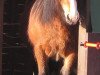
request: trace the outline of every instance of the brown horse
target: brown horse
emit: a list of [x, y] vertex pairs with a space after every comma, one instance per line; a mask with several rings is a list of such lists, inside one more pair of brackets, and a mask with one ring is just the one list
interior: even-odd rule
[[48, 65], [47, 67], [48, 58], [52, 58], [56, 60], [57, 61], [61, 59], [62, 58], [64, 59], [64, 63], [60, 71], [60, 74], [63, 75], [69, 75], [69, 72], [72, 65], [73, 61], [75, 57], [75, 52], [76, 48], [75, 45], [77, 44], [76, 41], [77, 27], [76, 25], [79, 19], [79, 14], [77, 10], [77, 4], [76, 0], [36, 0], [34, 4], [31, 9], [29, 19], [28, 32], [28, 36], [31, 43], [34, 48], [34, 52], [35, 56], [38, 66], [38, 75], [48, 75], [47, 70]]

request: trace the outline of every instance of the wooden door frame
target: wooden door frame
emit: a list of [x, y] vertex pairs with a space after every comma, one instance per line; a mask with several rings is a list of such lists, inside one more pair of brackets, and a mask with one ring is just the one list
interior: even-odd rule
[[[88, 41], [89, 35], [89, 33], [92, 33], [92, 30], [91, 19], [90, 4], [91, 6], [90, 1], [91, 0], [87, 0], [86, 3], [86, 9], [87, 7], [86, 12], [86, 23], [83, 24], [83, 23], [79, 25], [79, 31], [78, 44], [78, 66], [77, 75], [87, 75], [88, 71], [88, 48], [83, 47], [85, 46], [81, 46], [80, 47], [81, 43], [86, 43], [84, 42]], [[82, 26], [86, 26], [86, 28], [82, 27]], [[85, 24], [86, 24], [87, 25], [85, 25]]]

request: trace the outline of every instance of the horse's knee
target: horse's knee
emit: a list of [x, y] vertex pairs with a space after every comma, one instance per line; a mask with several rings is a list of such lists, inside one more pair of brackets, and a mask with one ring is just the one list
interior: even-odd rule
[[45, 50], [42, 50], [41, 46], [35, 46], [34, 51], [35, 57], [37, 62], [38, 68], [38, 75], [48, 75], [46, 74], [47, 64], [47, 57], [44, 51]]
[[60, 72], [61, 74], [62, 75], [69, 75], [71, 67], [73, 63], [75, 57], [75, 53], [71, 53], [65, 58], [64, 59], [64, 64]]
[[47, 61], [45, 57], [41, 56], [41, 58], [37, 58], [38, 71], [38, 75], [48, 75], [46, 74], [47, 66]]

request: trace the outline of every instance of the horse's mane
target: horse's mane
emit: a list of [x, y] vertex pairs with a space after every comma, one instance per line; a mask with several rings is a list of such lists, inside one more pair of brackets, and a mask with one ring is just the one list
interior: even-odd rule
[[61, 6], [59, 0], [36, 0], [36, 1], [33, 6], [31, 10], [30, 17], [33, 16], [36, 18], [38, 18], [36, 19], [43, 23], [48, 23], [49, 22], [50, 23], [55, 17], [61, 19], [65, 18], [63, 17], [62, 17], [64, 12], [63, 11]]

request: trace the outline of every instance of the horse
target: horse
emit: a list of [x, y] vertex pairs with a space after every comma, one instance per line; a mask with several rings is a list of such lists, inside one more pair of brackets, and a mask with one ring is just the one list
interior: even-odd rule
[[77, 25], [79, 21], [79, 13], [77, 7], [77, 1], [75, 0], [36, 0], [32, 7], [31, 8], [29, 16], [29, 19], [27, 31], [29, 42], [31, 43], [38, 67], [38, 75], [48, 75], [51, 73], [48, 70], [48, 63], [47, 65], [49, 58], [50, 58], [56, 61], [60, 61], [58, 60], [63, 59], [63, 66], [62, 66], [60, 71], [60, 75], [69, 75], [70, 73], [71, 68], [74, 61], [77, 55], [76, 51], [77, 37], [77, 29], [78, 25]]

